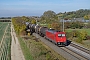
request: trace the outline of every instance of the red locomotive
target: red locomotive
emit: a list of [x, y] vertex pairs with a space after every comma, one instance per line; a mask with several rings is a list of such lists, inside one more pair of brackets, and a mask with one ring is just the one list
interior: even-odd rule
[[53, 29], [49, 29], [47, 30], [46, 31], [46, 36], [45, 37], [51, 41], [58, 45], [66, 45], [66, 36], [65, 32], [58, 31]]

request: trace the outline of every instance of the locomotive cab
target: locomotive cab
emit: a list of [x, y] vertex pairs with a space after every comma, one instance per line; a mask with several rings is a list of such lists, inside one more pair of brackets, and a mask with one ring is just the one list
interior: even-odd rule
[[56, 35], [56, 39], [57, 45], [66, 45], [66, 36], [65, 32], [57, 32]]

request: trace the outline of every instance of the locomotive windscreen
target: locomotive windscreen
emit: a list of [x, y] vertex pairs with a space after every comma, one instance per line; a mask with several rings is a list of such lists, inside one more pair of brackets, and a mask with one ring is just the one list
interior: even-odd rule
[[58, 33], [58, 37], [61, 37], [63, 35], [59, 34]]
[[62, 36], [65, 36], [65, 34], [62, 34]]
[[58, 37], [62, 37], [66, 35], [64, 34], [58, 34]]

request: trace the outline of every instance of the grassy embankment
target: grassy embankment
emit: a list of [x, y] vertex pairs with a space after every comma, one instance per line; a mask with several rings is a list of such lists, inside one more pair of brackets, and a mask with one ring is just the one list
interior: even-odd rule
[[55, 52], [50, 48], [43, 43], [38, 39], [37, 40], [34, 36], [31, 36], [22, 38], [20, 36], [19, 40], [23, 53], [26, 60], [65, 60], [65, 58], [64, 58]]
[[22, 39], [21, 37], [18, 37], [20, 45], [24, 55], [25, 59], [26, 60], [33, 60], [32, 55], [30, 53], [29, 49], [25, 43]]
[[[74, 30], [81, 31], [86, 31], [88, 36], [90, 36], [90, 29], [66, 29], [66, 32], [70, 32]], [[90, 40], [83, 40], [83, 44], [80, 45], [84, 45], [82, 46], [86, 47], [90, 49]], [[76, 41], [72, 40], [73, 41], [75, 42]], [[77, 43], [78, 42], [76, 42], [76, 43]], [[79, 42], [79, 44], [80, 44], [80, 43]]]

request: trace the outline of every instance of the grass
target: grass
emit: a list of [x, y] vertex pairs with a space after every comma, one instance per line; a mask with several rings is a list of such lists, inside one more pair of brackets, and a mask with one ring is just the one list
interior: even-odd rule
[[31, 54], [30, 53], [29, 49], [25, 43], [24, 42], [22, 38], [20, 36], [19, 39], [20, 45], [24, 55], [25, 59], [26, 60], [33, 60], [33, 58]]
[[82, 30], [86, 31], [89, 36], [90, 36], [90, 28], [88, 29], [67, 29], [64, 31], [69, 32], [70, 32], [74, 30], [82, 31]]
[[65, 60], [65, 58], [64, 58], [51, 49], [43, 43], [38, 39], [37, 39], [33, 36], [28, 36], [30, 37], [19, 38], [19, 40], [23, 53], [26, 60], [57, 60], [55, 59], [61, 60]]
[[83, 41], [84, 44], [82, 45], [86, 45], [84, 46], [90, 49], [90, 40]]

